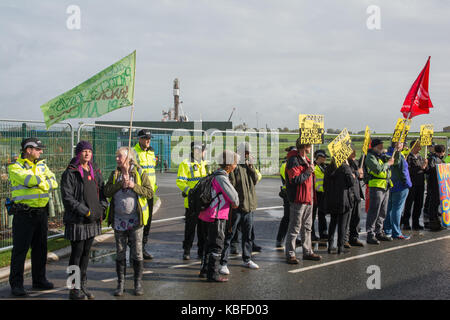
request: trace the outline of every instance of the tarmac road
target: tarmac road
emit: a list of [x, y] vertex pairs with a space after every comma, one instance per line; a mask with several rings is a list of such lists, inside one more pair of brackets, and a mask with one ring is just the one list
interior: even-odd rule
[[[125, 297], [117, 298], [112, 295], [116, 285], [115, 260], [115, 249], [113, 237], [92, 249], [92, 257], [88, 271], [89, 287], [98, 299], [148, 299], [155, 300], [178, 299], [200, 300], [229, 299], [236, 300], [255, 299], [450, 299], [450, 232], [446, 230], [439, 232], [410, 232], [412, 240], [383, 243], [379, 246], [366, 245], [362, 248], [352, 248], [350, 253], [341, 255], [328, 255], [325, 248], [315, 244], [316, 251], [324, 257], [321, 262], [303, 261], [295, 266], [286, 264], [283, 251], [277, 251], [274, 247], [276, 234], [282, 213], [282, 201], [278, 196], [280, 179], [263, 179], [257, 187], [259, 209], [255, 214], [256, 243], [263, 247], [263, 252], [254, 255], [254, 260], [260, 267], [259, 271], [243, 268], [240, 256], [234, 256], [229, 263], [231, 274], [228, 283], [210, 283], [198, 278], [200, 261], [196, 259], [196, 246], [191, 252], [192, 261], [183, 261], [181, 244], [184, 232], [184, 213], [183, 200], [175, 184], [175, 174], [158, 175], [159, 193], [163, 205], [154, 218], [149, 248], [155, 259], [145, 263], [144, 284], [145, 295], [141, 297], [133, 296], [132, 268], [128, 268]], [[65, 287], [68, 258], [47, 265], [47, 278], [55, 283], [55, 289], [48, 291], [30, 291], [30, 299], [67, 299], [69, 290]], [[368, 289], [367, 282], [371, 274], [367, 273], [367, 268], [374, 265], [379, 266], [381, 289]], [[11, 298], [8, 283], [2, 283], [0, 289], [0, 299]], [[25, 288], [31, 290], [31, 278], [28, 274], [25, 281]], [[362, 230], [365, 224], [365, 214], [362, 210]], [[301, 247], [297, 255], [301, 258]], [[360, 237], [365, 241], [365, 233]]]

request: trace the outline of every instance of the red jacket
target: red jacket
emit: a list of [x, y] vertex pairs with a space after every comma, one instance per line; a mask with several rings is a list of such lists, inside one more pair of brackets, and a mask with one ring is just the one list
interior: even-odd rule
[[314, 178], [314, 174], [307, 172], [307, 168], [311, 165], [311, 160], [305, 155], [306, 163], [299, 154], [297, 150], [293, 150], [287, 154], [286, 175], [286, 188], [289, 201], [290, 202], [306, 204], [312, 204], [313, 193]]

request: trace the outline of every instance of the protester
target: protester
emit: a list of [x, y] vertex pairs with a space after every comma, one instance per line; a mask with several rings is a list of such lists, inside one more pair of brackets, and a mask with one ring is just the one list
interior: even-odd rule
[[[430, 229], [430, 218], [428, 210], [429, 210], [429, 203], [430, 199], [428, 191], [426, 192], [424, 203], [423, 212], [424, 228]], [[433, 141], [432, 143], [428, 148], [428, 153], [429, 154], [425, 155], [428, 161], [432, 158], [436, 156], [435, 154], [435, 150], [434, 149], [436, 145]], [[428, 181], [429, 174], [427, 173], [429, 172], [428, 167], [425, 171], [426, 180]]]
[[439, 190], [439, 186], [437, 178], [437, 165], [444, 163], [443, 159], [445, 155], [445, 146], [441, 145], [436, 145], [434, 149], [434, 153], [428, 159], [428, 167], [427, 172], [428, 176], [427, 183], [427, 193], [429, 196], [429, 200], [428, 207], [427, 211], [429, 215], [429, 228], [433, 231], [437, 231], [445, 229], [441, 224], [440, 219], [439, 207], [441, 203], [440, 198]]
[[413, 230], [423, 230], [424, 227], [419, 222], [421, 216], [423, 204], [425, 187], [425, 171], [428, 165], [428, 160], [423, 158], [420, 154], [421, 147], [420, 143], [413, 140], [410, 144], [411, 147], [411, 151], [407, 157], [408, 168], [412, 184], [412, 186], [409, 190], [408, 196], [406, 200], [404, 213], [401, 222], [404, 230], [411, 230], [410, 220], [412, 207], [413, 207], [412, 220], [412, 226]]
[[182, 191], [182, 196], [184, 197], [185, 217], [185, 229], [183, 245], [183, 260], [190, 260], [190, 251], [192, 247], [195, 236], [196, 229], [197, 227], [197, 235], [198, 257], [201, 260], [204, 249], [203, 247], [204, 243], [203, 235], [197, 226], [198, 222], [198, 212], [194, 212], [189, 209], [188, 200], [188, 196], [189, 190], [195, 186], [201, 178], [206, 176], [208, 173], [207, 163], [203, 160], [205, 155], [205, 145], [200, 143], [192, 142], [191, 145], [191, 152], [190, 159], [186, 159], [181, 162], [179, 166], [176, 182], [177, 187]]
[[334, 233], [335, 235], [336, 225], [338, 229], [337, 248], [337, 253], [339, 254], [348, 252], [348, 250], [344, 248], [344, 243], [347, 232], [352, 210], [352, 206], [355, 202], [354, 187], [356, 177], [353, 173], [349, 165], [347, 160], [338, 167], [336, 167], [335, 159], [333, 158], [330, 165], [326, 168], [325, 175], [324, 188], [325, 196], [326, 210], [330, 213], [331, 217], [328, 233], [328, 253], [336, 253], [336, 247], [334, 247]]
[[[157, 189], [156, 180], [156, 174], [155, 170], [156, 166], [156, 158], [154, 150], [150, 145], [152, 135], [151, 134], [150, 130], [143, 129], [138, 132], [138, 136], [139, 140], [133, 149], [138, 164], [148, 176], [153, 192], [155, 193]], [[144, 227], [142, 249], [143, 247], [143, 254], [144, 260], [150, 260], [154, 258], [146, 249], [146, 245], [148, 241], [151, 225], [153, 214], [153, 210], [154, 198], [150, 198], [152, 199], [148, 199], [149, 217], [147, 224]]]
[[12, 226], [13, 247], [11, 255], [10, 273], [9, 280], [12, 296], [28, 296], [23, 286], [24, 278], [24, 266], [27, 253], [31, 245], [32, 283], [33, 289], [42, 290], [53, 289], [54, 285], [46, 279], [47, 244], [49, 192], [56, 189], [58, 185], [54, 174], [47, 166], [44, 160], [39, 159], [45, 147], [38, 138], [28, 138], [21, 141], [21, 155], [16, 162], [8, 166], [8, 171], [12, 200], [14, 204], [14, 212], [9, 212], [14, 215]]
[[411, 237], [402, 234], [400, 226], [401, 216], [403, 212], [409, 189], [412, 185], [409, 173], [408, 165], [402, 152], [403, 146], [403, 142], [395, 142], [388, 150], [388, 156], [392, 157], [395, 152], [398, 159], [395, 160], [394, 164], [391, 168], [392, 176], [393, 188], [391, 188], [388, 203], [388, 209], [386, 218], [384, 221], [384, 231], [387, 236], [400, 240], [407, 240]]
[[362, 200], [364, 200], [364, 192], [361, 184], [363, 180], [363, 169], [361, 168], [358, 160], [356, 160], [356, 152], [354, 148], [352, 154], [348, 157], [348, 162], [352, 172], [355, 177], [353, 187], [354, 201], [351, 205], [352, 209], [350, 216], [349, 224], [344, 243], [344, 247], [349, 248], [352, 246], [357, 246], [361, 247], [365, 245], [359, 240], [360, 222], [360, 205]]
[[391, 167], [394, 163], [394, 158], [387, 158], [383, 153], [384, 150], [383, 143], [380, 139], [372, 139], [371, 146], [365, 159], [365, 164], [369, 177], [368, 185], [370, 202], [366, 220], [367, 242], [369, 244], [374, 244], [378, 245], [381, 241], [390, 241], [393, 239], [385, 235], [383, 231], [383, 223], [387, 213], [388, 200], [389, 196], [389, 190], [393, 185], [391, 179]]
[[[325, 171], [327, 167], [325, 163], [327, 156], [325, 150], [317, 150], [314, 154], [315, 162], [314, 160], [315, 190], [317, 199], [318, 200], [314, 202], [313, 209], [312, 227], [311, 238], [312, 241], [324, 240], [328, 240], [326, 214], [325, 209], [324, 190], [323, 186], [324, 178]], [[317, 216], [318, 218], [318, 224], [319, 236], [318, 238], [315, 232], [315, 222]]]
[[79, 266], [80, 270], [81, 289], [74, 288], [69, 291], [69, 298], [73, 300], [94, 299], [94, 295], [87, 290], [87, 269], [89, 261], [91, 247], [95, 237], [101, 234], [101, 221], [108, 204], [103, 192], [104, 184], [101, 172], [93, 162], [93, 149], [91, 144], [87, 141], [80, 141], [75, 148], [76, 157], [71, 160], [67, 168], [62, 175], [61, 182], [61, 193], [65, 211], [63, 220], [65, 225], [65, 238], [71, 241], [71, 254], [69, 260], [69, 266], [74, 265]]
[[[285, 170], [287, 161], [285, 160], [280, 167], [280, 173], [282, 184], [280, 188], [279, 196], [283, 199], [283, 216], [280, 222], [277, 234], [276, 243], [276, 248], [280, 249], [284, 248], [285, 239], [288, 227], [289, 221], [290, 209], [289, 205], [289, 201], [286, 190]], [[295, 146], [290, 146], [284, 150], [288, 153], [293, 150], [297, 150]], [[296, 241], [296, 246], [301, 246], [301, 240], [297, 238]]]
[[242, 257], [245, 267], [252, 269], [258, 269], [259, 267], [252, 259], [252, 237], [253, 221], [254, 217], [253, 213], [257, 206], [257, 202], [255, 186], [258, 182], [258, 174], [254, 165], [254, 161], [250, 154], [250, 143], [244, 142], [238, 146], [238, 155], [246, 160], [242, 163], [239, 163], [235, 169], [229, 175], [229, 180], [238, 193], [239, 199], [239, 207], [231, 211], [231, 218], [228, 222], [229, 228], [225, 235], [224, 245], [221, 257], [219, 273], [229, 276], [230, 272], [227, 266], [231, 241], [235, 235], [239, 225], [241, 226], [242, 234]]
[[285, 252], [288, 264], [299, 264], [295, 251], [296, 247], [296, 239], [299, 233], [301, 234], [302, 245], [303, 249], [303, 259], [317, 261], [322, 258], [313, 252], [311, 241], [312, 209], [314, 174], [314, 166], [311, 161], [307, 156], [311, 151], [311, 144], [301, 144], [300, 137], [296, 142], [296, 146], [297, 150], [293, 150], [287, 154], [286, 174], [287, 178], [286, 185], [290, 208], [290, 214]]
[[215, 282], [225, 282], [229, 280], [220, 276], [219, 271], [219, 263], [221, 258], [221, 254], [224, 247], [225, 232], [226, 222], [229, 217], [230, 208], [238, 209], [240, 203], [238, 194], [229, 180], [229, 176], [235, 169], [239, 160], [239, 156], [233, 152], [226, 150], [219, 156], [218, 162], [221, 167], [214, 172], [214, 177], [212, 181], [211, 196], [214, 200], [206, 210], [200, 212], [199, 217], [202, 232], [205, 239], [205, 249], [202, 261], [202, 267], [200, 273], [200, 277], [206, 277], [208, 281]]
[[116, 259], [116, 269], [118, 277], [118, 284], [117, 289], [114, 294], [116, 296], [122, 296], [124, 291], [124, 286], [126, 266], [126, 252], [127, 244], [129, 241], [131, 245], [130, 252], [130, 258], [133, 262], [134, 276], [134, 291], [135, 295], [143, 295], [142, 280], [144, 266], [142, 244], [143, 230], [148, 221], [149, 215], [149, 210], [147, 204], [147, 199], [151, 199], [154, 194], [147, 174], [138, 166], [134, 157], [134, 153], [127, 147], [122, 147], [117, 150], [116, 155], [117, 169], [112, 172], [104, 189], [104, 193], [106, 197], [111, 198], [110, 205], [107, 211], [107, 220], [114, 230], [117, 254]]

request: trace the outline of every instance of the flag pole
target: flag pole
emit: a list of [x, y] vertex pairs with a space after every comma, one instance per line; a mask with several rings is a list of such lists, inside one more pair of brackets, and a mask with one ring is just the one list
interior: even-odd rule
[[131, 112], [130, 121], [129, 134], [128, 149], [128, 153], [127, 158], [129, 158], [129, 154], [131, 151], [131, 141], [132, 131], [132, 127], [134, 111], [134, 102], [131, 106]]

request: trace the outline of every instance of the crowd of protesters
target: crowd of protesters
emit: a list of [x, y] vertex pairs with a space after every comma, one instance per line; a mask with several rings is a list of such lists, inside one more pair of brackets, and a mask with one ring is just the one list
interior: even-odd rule
[[[386, 150], [381, 140], [373, 139], [367, 155], [357, 160], [355, 151], [338, 167], [334, 158], [329, 161], [325, 150], [318, 150], [311, 156], [312, 145], [304, 144], [298, 139], [295, 145], [286, 149], [286, 159], [280, 167], [282, 186], [279, 194], [283, 201], [284, 212], [276, 237], [276, 248], [284, 251], [287, 264], [299, 264], [296, 248], [301, 247], [303, 260], [321, 261], [322, 257], [313, 251], [315, 241], [326, 247], [329, 254], [344, 254], [353, 246], [365, 246], [360, 239], [360, 215], [362, 201], [366, 200], [366, 244], [379, 245], [381, 241], [406, 240], [411, 238], [402, 231], [429, 229], [435, 231], [445, 228], [440, 223], [440, 204], [436, 165], [444, 162], [445, 149], [443, 145], [432, 146], [426, 160], [420, 156], [421, 145], [413, 140], [410, 152], [405, 152], [403, 143], [394, 143]], [[45, 275], [48, 203], [50, 191], [60, 187], [64, 206], [65, 237], [72, 244], [69, 265], [78, 267], [80, 271], [80, 287], [75, 284], [69, 292], [69, 298], [75, 300], [94, 299], [94, 295], [87, 289], [87, 270], [91, 247], [96, 236], [101, 234], [102, 221], [106, 220], [115, 232], [117, 287], [114, 296], [123, 296], [126, 270], [126, 249], [130, 246], [130, 262], [134, 270], [134, 295], [144, 295], [142, 280], [145, 261], [154, 258], [145, 248], [150, 228], [154, 196], [157, 187], [155, 173], [156, 157], [150, 145], [151, 133], [142, 129], [138, 134], [139, 141], [133, 148], [121, 147], [116, 152], [117, 167], [110, 173], [106, 184], [94, 160], [92, 145], [87, 141], [81, 141], [77, 144], [74, 157], [63, 174], [59, 186], [54, 175], [40, 158], [45, 146], [34, 137], [22, 140], [22, 154], [8, 169], [14, 202], [13, 239], [10, 279], [11, 291], [14, 296], [25, 296], [23, 276], [26, 253], [31, 245], [33, 288], [46, 290], [54, 288]], [[191, 260], [190, 252], [197, 234], [198, 258], [202, 261], [199, 276], [213, 282], [226, 282], [230, 273], [228, 266], [229, 255], [240, 241], [244, 268], [260, 269], [251, 254], [262, 249], [255, 245], [254, 212], [257, 208], [256, 186], [262, 177], [256, 166], [249, 143], [242, 142], [236, 152], [225, 150], [217, 156], [218, 169], [213, 172], [205, 160], [205, 144], [191, 143], [191, 155], [179, 165], [176, 183], [184, 198], [185, 216], [185, 230], [183, 245], [183, 260]], [[199, 210], [193, 204], [193, 195], [200, 186], [205, 188], [209, 202]], [[419, 223], [423, 211], [424, 226]], [[427, 188], [424, 202], [425, 184]]]

